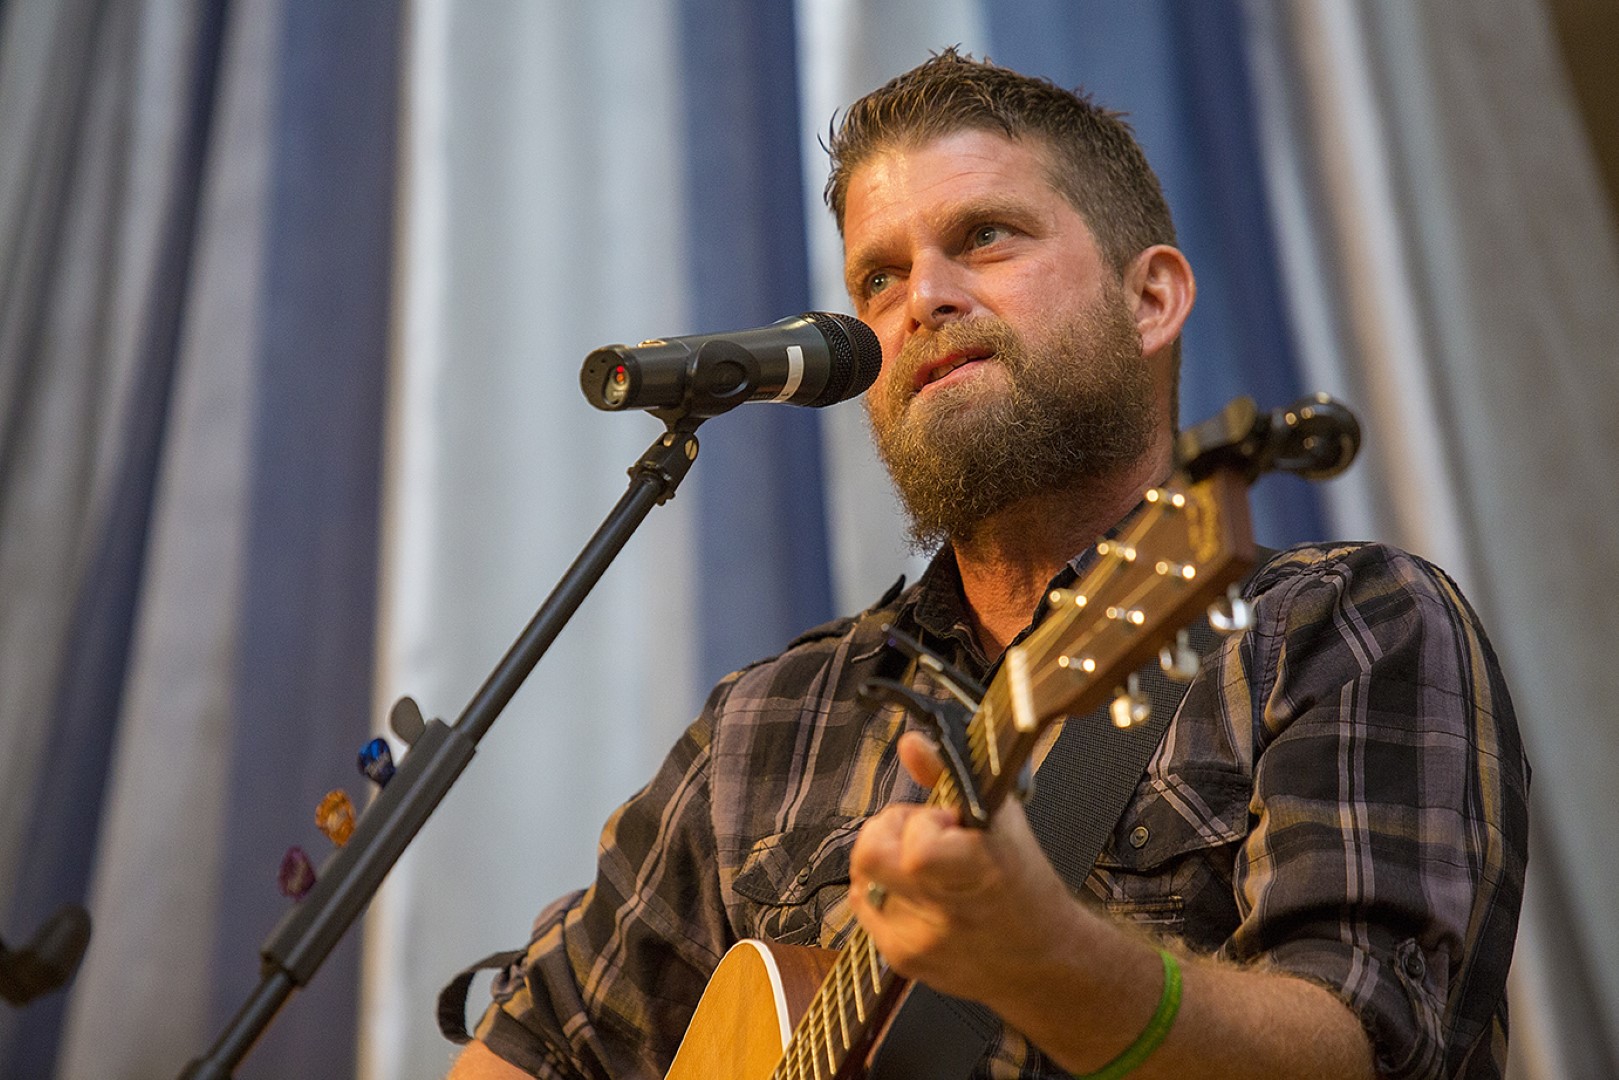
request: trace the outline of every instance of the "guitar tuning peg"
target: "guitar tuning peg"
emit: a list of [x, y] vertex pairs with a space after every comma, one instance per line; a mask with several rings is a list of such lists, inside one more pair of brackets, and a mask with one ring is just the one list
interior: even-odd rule
[[1211, 627], [1219, 633], [1228, 635], [1245, 631], [1253, 625], [1254, 619], [1252, 605], [1242, 597], [1238, 588], [1234, 585], [1224, 598], [1211, 605], [1207, 612]]
[[1147, 720], [1151, 714], [1150, 703], [1140, 690], [1138, 675], [1130, 674], [1125, 687], [1120, 689], [1110, 706], [1110, 716], [1115, 727], [1125, 729]]
[[1201, 666], [1201, 659], [1195, 650], [1191, 648], [1187, 631], [1178, 631], [1173, 644], [1167, 644], [1160, 649], [1159, 656], [1160, 666], [1166, 677], [1174, 681], [1184, 683], [1190, 682], [1197, 674]]

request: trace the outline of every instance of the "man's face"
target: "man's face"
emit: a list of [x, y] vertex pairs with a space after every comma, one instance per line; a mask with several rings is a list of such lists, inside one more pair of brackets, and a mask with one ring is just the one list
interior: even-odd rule
[[968, 534], [993, 512], [1043, 490], [1072, 489], [1140, 456], [1150, 441], [1155, 418], [1152, 383], [1128, 300], [1080, 213], [1051, 186], [1043, 148], [994, 133], [968, 129], [913, 147], [888, 149], [856, 169], [849, 184], [845, 217], [846, 281], [858, 314], [875, 330], [883, 348], [884, 366], [866, 399], [877, 444], [911, 516], [913, 536], [920, 546]]

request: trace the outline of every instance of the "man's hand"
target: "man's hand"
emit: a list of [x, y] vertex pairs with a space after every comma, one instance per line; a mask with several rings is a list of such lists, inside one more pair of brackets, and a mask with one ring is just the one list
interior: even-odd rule
[[[852, 887], [858, 915], [886, 960], [899, 973], [948, 994], [988, 1002], [1027, 982], [1030, 967], [1048, 955], [1053, 938], [1070, 933], [1073, 898], [1039, 847], [1020, 805], [1010, 802], [997, 813], [987, 831], [961, 827], [954, 811], [939, 807], [892, 805], [871, 819], [860, 832], [851, 856]], [[936, 782], [944, 767], [932, 742], [918, 733], [906, 733], [898, 748], [907, 770], [926, 788]], [[872, 907], [867, 889], [874, 882], [887, 892], [880, 912]]]
[[[851, 855], [851, 900], [857, 917], [893, 970], [942, 992], [983, 1002], [1066, 1069], [1082, 1073], [1099, 1069], [1133, 1042], [1156, 1011], [1163, 984], [1163, 965], [1153, 942], [1080, 905], [1039, 849], [1020, 804], [1010, 801], [997, 810], [988, 829], [963, 828], [952, 811], [913, 805], [892, 805], [865, 823]], [[1155, 1077], [1339, 1077], [1366, 1080], [1373, 1075], [1370, 1043], [1355, 1016], [1327, 990], [1300, 979], [1181, 955], [1184, 977], [1182, 1006], [1165, 1042], [1132, 1076], [1145, 1080]], [[898, 747], [903, 762], [916, 781], [930, 788], [943, 770], [936, 750], [924, 736], [908, 732]], [[879, 904], [867, 889], [879, 885]]]

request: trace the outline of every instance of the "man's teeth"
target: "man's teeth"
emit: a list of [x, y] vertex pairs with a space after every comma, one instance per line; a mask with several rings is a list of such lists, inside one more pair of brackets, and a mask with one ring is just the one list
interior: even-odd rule
[[928, 379], [929, 383], [940, 380], [958, 368], [966, 364], [981, 359], [980, 357], [968, 356], [930, 370]]

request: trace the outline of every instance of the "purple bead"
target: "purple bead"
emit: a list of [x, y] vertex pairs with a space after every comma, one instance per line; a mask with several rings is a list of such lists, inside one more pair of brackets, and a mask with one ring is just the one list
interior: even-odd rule
[[361, 772], [380, 787], [387, 784], [396, 771], [388, 743], [379, 736], [366, 744], [359, 753], [358, 766]]
[[282, 861], [278, 877], [278, 884], [283, 894], [295, 900], [300, 900], [312, 889], [316, 882], [316, 875], [311, 860], [301, 847], [293, 846], [288, 849]]

